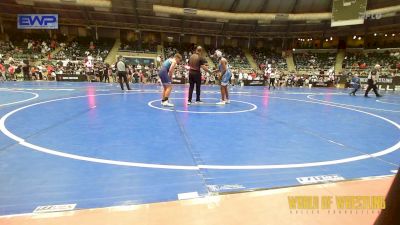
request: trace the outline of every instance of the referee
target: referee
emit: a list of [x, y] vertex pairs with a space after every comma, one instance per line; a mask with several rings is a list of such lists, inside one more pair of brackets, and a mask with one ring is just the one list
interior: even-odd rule
[[207, 61], [202, 57], [203, 48], [199, 45], [196, 49], [194, 54], [192, 54], [190, 58], [188, 63], [190, 68], [189, 71], [189, 84], [190, 82], [189, 93], [188, 104], [189, 106], [192, 102], [192, 97], [195, 84], [196, 86], [196, 103], [203, 103], [200, 99], [201, 74], [200, 68], [201, 68], [207, 72], [211, 73], [209, 69], [208, 71], [207, 65]]
[[269, 81], [269, 85], [268, 89], [270, 90], [271, 86], [273, 86], [274, 91], [275, 89], [275, 85], [276, 73], [275, 69], [271, 69], [270, 76], [268, 77], [270, 77]]
[[371, 89], [373, 89], [374, 93], [375, 93], [376, 97], [381, 97], [383, 96], [378, 93], [376, 84], [378, 79], [378, 73], [376, 69], [375, 69], [371, 71], [368, 77], [368, 82], [367, 80], [368, 86], [365, 93], [364, 97], [368, 97], [368, 94]]
[[126, 68], [126, 64], [123, 62], [122, 57], [123, 56], [119, 56], [116, 64], [118, 76], [119, 78], [119, 82], [122, 90], [124, 90], [124, 88], [122, 80], [123, 78], [126, 85], [128, 90], [132, 90], [131, 89], [128, 82]]

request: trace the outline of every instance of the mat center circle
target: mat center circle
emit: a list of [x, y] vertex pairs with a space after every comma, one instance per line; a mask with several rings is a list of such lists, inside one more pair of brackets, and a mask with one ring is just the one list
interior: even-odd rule
[[200, 103], [195, 103], [195, 102], [190, 105], [188, 105], [185, 98], [169, 98], [174, 103], [175, 107], [163, 107], [159, 99], [148, 102], [148, 106], [155, 109], [174, 112], [185, 113], [211, 114], [224, 114], [243, 113], [253, 111], [257, 109], [257, 106], [254, 104], [249, 102], [234, 100], [230, 100], [230, 104], [217, 105], [218, 100], [219, 102], [218, 98], [203, 98], [204, 102]]

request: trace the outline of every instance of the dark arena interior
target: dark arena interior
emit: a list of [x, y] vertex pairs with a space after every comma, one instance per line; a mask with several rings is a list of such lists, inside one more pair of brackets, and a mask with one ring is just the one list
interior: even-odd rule
[[400, 0], [33, 0], [0, 0], [0, 225], [130, 225], [134, 224], [149, 225], [394, 225], [399, 225], [400, 161]]

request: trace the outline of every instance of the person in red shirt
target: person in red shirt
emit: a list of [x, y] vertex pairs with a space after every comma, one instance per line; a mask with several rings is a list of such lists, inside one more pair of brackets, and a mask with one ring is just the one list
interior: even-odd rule
[[4, 65], [2, 64], [4, 63], [0, 63], [0, 71], [1, 73], [5, 73], [6, 69]]
[[96, 46], [95, 45], [93, 42], [90, 42], [90, 44], [89, 49], [94, 50]]
[[53, 40], [52, 40], [50, 45], [51, 49], [55, 50], [54, 49], [56, 48], [56, 42]]
[[253, 70], [252, 73], [250, 75], [254, 81], [255, 77], [256, 79], [256, 74]]
[[2, 80], [6, 80], [6, 76], [5, 73], [6, 75], [6, 70], [3, 64], [0, 63], [0, 77]]
[[52, 71], [53, 73], [53, 68], [50, 64], [48, 65], [47, 66], [47, 79], [49, 80], [51, 76]]

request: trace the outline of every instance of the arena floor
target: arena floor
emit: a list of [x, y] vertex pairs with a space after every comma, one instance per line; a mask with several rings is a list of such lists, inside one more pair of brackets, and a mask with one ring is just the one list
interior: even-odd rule
[[172, 109], [160, 107], [161, 86], [152, 85], [134, 85], [132, 91], [121, 92], [118, 84], [90, 83], [35, 82], [6, 82], [0, 84], [0, 216], [31, 213], [39, 206], [66, 204], [76, 204], [76, 209], [85, 209], [164, 202], [227, 193], [305, 185], [311, 182], [309, 177], [326, 175], [337, 180], [352, 180], [369, 177], [395, 175], [400, 164], [400, 92], [382, 92], [385, 97], [377, 99], [370, 93], [371, 98], [364, 98], [362, 93], [355, 97], [349, 96], [346, 89], [282, 88], [270, 91], [263, 87], [231, 87], [231, 104], [222, 106], [215, 105], [219, 98], [219, 86], [203, 86], [202, 99], [206, 104], [186, 106], [187, 86], [175, 86], [171, 99], [177, 105]]

